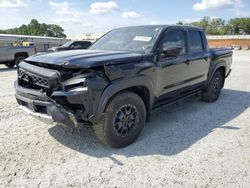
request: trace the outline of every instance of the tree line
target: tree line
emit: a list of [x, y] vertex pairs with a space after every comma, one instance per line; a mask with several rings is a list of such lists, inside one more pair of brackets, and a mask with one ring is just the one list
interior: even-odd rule
[[243, 18], [235, 18], [231, 19], [228, 21], [226, 21], [220, 18], [213, 18], [206, 16], [207, 17], [203, 17], [200, 21], [193, 22], [188, 24], [181, 22], [181, 21], [176, 24], [179, 25], [190, 25], [199, 27], [203, 28], [206, 34], [211, 35], [239, 35], [250, 34], [250, 19], [249, 17]]
[[30, 23], [26, 25], [24, 24], [21, 26], [17, 28], [10, 29], [4, 30], [0, 30], [0, 34], [12, 34], [23, 35], [42, 36], [53, 37], [66, 38], [66, 36], [62, 27], [58, 25], [52, 24], [39, 23], [38, 20], [34, 19], [32, 19]]
[[[228, 21], [226, 21], [221, 18], [213, 18], [206, 16], [207, 17], [203, 17], [200, 21], [193, 22], [188, 24], [181, 22], [181, 21], [176, 24], [179, 25], [188, 25], [197, 26], [203, 28], [206, 34], [211, 35], [235, 35], [250, 34], [250, 17], [242, 18], [235, 18], [231, 19]], [[24, 24], [21, 26], [17, 28], [10, 29], [4, 30], [0, 30], [0, 34], [11, 34], [26, 35], [39, 36], [56, 37], [65, 38], [66, 36], [62, 27], [58, 25], [52, 24], [39, 23], [36, 19], [32, 19], [30, 23], [26, 25]]]

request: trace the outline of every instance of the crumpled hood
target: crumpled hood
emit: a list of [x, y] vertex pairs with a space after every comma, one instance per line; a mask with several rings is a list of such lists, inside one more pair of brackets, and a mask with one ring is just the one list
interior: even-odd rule
[[117, 64], [133, 62], [137, 62], [142, 60], [142, 54], [138, 53], [127, 52], [119, 51], [113, 51], [91, 50], [73, 50], [71, 51], [67, 51], [51, 53], [40, 54], [32, 56], [26, 59], [25, 61], [29, 62], [36, 62], [40, 63], [57, 65], [66, 68], [88, 68], [101, 66], [109, 64]]

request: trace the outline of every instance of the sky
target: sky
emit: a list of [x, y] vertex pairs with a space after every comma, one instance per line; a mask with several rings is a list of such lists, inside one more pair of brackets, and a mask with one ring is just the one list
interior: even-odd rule
[[187, 23], [200, 20], [203, 16], [220, 17], [226, 20], [236, 17], [246, 17], [250, 16], [250, 0], [109, 0], [104, 1], [98, 0], [0, 0], [0, 29], [6, 29], [20, 26], [23, 24], [28, 24], [32, 18], [48, 24], [57, 24], [63, 27], [67, 35], [76, 34], [98, 32], [105, 32], [111, 29], [119, 27], [134, 25], [163, 24], [174, 24], [180, 21]]

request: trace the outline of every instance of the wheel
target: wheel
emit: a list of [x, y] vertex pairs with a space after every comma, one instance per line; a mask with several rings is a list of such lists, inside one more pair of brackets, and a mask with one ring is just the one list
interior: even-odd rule
[[202, 93], [202, 100], [206, 102], [215, 102], [218, 98], [221, 92], [221, 90], [223, 86], [224, 77], [223, 76], [221, 72], [220, 71], [216, 71], [213, 76], [210, 82], [209, 83], [206, 91]]
[[134, 142], [141, 132], [145, 124], [146, 114], [145, 106], [143, 101], [137, 94], [130, 92], [122, 92], [124, 93], [117, 94], [111, 101], [108, 105], [105, 111], [106, 115], [102, 123], [95, 124], [93, 127], [96, 135], [102, 142], [115, 148], [122, 148]]
[[10, 68], [14, 67], [15, 66], [15, 62], [10, 62], [8, 63], [7, 63], [4, 65]]
[[26, 60], [26, 57], [20, 56], [16, 58], [15, 61], [15, 65], [18, 66], [20, 62], [21, 63], [25, 58]]

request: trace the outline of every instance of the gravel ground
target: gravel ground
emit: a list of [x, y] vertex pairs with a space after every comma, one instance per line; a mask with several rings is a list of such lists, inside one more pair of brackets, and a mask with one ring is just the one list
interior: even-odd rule
[[218, 102], [209, 104], [198, 101], [185, 101], [171, 108], [163, 108], [153, 114], [151, 122], [147, 124], [140, 138], [132, 145], [124, 149], [112, 149], [99, 142], [95, 137], [91, 128], [83, 127], [79, 130], [72, 130], [59, 125], [47, 125], [28, 116], [17, 107], [14, 96], [13, 82], [16, 77], [16, 70], [0, 66], [0, 76], [1, 80], [0, 91], [0, 187], [136, 187], [250, 187], [250, 83], [250, 51], [243, 51], [234, 53], [233, 72], [227, 80], [225, 87]]

